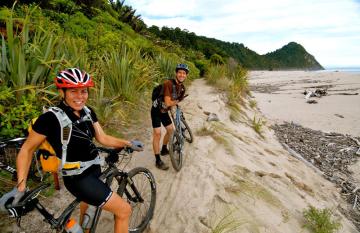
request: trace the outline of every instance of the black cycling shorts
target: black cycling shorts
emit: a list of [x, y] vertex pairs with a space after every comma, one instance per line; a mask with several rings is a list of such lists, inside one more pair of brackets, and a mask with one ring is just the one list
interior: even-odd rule
[[152, 126], [153, 128], [157, 128], [161, 127], [161, 122], [165, 128], [167, 126], [171, 124], [172, 124], [172, 122], [168, 113], [169, 112], [162, 113], [160, 110], [160, 109], [152, 107], [151, 110], [151, 114]]
[[91, 205], [98, 206], [103, 206], [112, 195], [112, 190], [102, 181], [98, 178], [101, 174], [101, 169], [99, 165], [93, 165], [82, 173], [83, 174], [72, 176], [63, 176], [64, 183], [67, 190], [79, 200]]

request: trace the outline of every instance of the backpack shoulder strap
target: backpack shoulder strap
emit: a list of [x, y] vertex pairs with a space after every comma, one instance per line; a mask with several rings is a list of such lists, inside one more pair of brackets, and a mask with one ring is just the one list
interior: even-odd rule
[[177, 97], [176, 86], [176, 80], [174, 79], [170, 79], [172, 82], [172, 96], [173, 100], [176, 100], [178, 96]]
[[92, 118], [91, 115], [91, 110], [86, 106], [83, 107], [85, 114], [85, 116], [81, 119], [84, 121], [88, 120], [92, 122], [90, 123], [94, 123]]
[[51, 107], [47, 110], [54, 114], [58, 120], [61, 128], [61, 133], [62, 153], [62, 167], [66, 162], [67, 150], [67, 146], [69, 142], [71, 137], [72, 127], [72, 122], [65, 112], [61, 109], [57, 107]]

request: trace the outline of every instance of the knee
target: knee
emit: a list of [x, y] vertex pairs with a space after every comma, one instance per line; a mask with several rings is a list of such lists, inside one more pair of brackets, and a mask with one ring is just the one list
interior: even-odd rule
[[131, 214], [132, 210], [130, 204], [126, 202], [125, 206], [124, 204], [123, 214], [127, 219]]
[[126, 202], [122, 207], [122, 208], [117, 211], [117, 213], [115, 213], [115, 217], [122, 219], [128, 219], [130, 216], [132, 211], [131, 208], [130, 204]]
[[166, 129], [168, 134], [171, 135], [174, 131], [173, 127], [167, 127]]
[[153, 134], [153, 139], [156, 140], [160, 140], [161, 136], [161, 131], [154, 131]]

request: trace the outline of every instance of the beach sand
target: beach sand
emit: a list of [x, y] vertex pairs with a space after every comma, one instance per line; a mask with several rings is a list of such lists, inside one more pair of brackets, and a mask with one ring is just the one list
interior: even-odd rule
[[[340, 72], [284, 71], [252, 71], [249, 76], [252, 93], [256, 100], [258, 107], [265, 116], [274, 123], [279, 123], [285, 121], [297, 123], [305, 127], [326, 132], [336, 132], [360, 137], [360, 74]], [[316, 88], [326, 88], [329, 94], [320, 98], [310, 97], [318, 102], [317, 104], [307, 104], [303, 93], [306, 89], [315, 91]]]

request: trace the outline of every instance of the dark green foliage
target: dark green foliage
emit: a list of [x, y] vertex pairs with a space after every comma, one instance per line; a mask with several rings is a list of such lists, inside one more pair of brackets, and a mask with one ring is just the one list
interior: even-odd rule
[[224, 59], [219, 55], [215, 53], [216, 54], [211, 55], [210, 60], [211, 63], [215, 65], [221, 65], [225, 64]]
[[95, 23], [90, 20], [82, 13], [77, 11], [74, 15], [70, 16], [68, 20], [64, 23], [64, 27], [66, 31], [71, 33], [73, 35], [78, 37], [85, 38], [88, 36], [86, 35], [91, 35], [95, 33]]
[[200, 76], [203, 77], [207, 71], [207, 67], [208, 65], [206, 61], [204, 60], [195, 60], [194, 65], [195, 63], [196, 68], [199, 69], [200, 73]]
[[80, 6], [76, 5], [74, 1], [70, 0], [53, 0], [48, 2], [47, 8], [58, 13], [68, 14], [72, 14], [77, 11], [81, 9]]
[[30, 120], [37, 116], [41, 113], [38, 108], [36, 104], [38, 100], [35, 91], [31, 91], [21, 96], [20, 101], [16, 101], [15, 96], [11, 89], [6, 87], [3, 84], [0, 88], [0, 137], [7, 138], [15, 137], [24, 136], [28, 127]]

